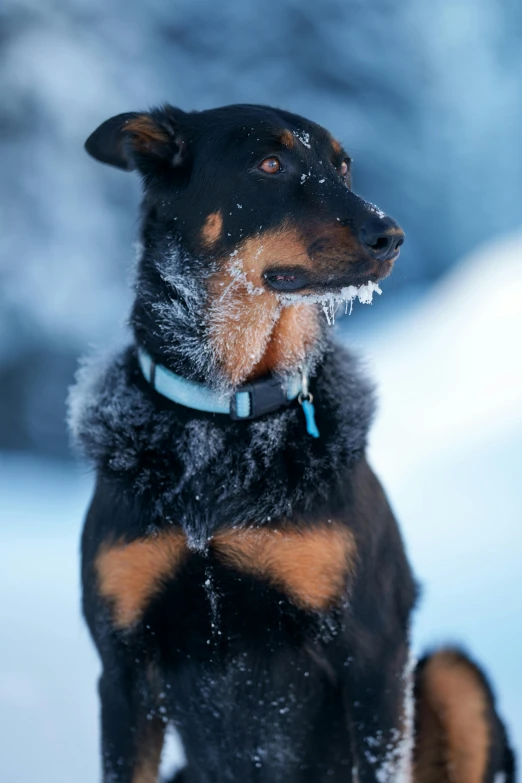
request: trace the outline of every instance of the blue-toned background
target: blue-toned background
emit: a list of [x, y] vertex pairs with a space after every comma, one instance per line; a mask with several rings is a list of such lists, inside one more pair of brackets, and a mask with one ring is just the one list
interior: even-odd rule
[[264, 102], [287, 108], [326, 125], [354, 156], [355, 189], [398, 219], [408, 239], [396, 269], [371, 307], [358, 306], [337, 325], [342, 338], [361, 350], [380, 386], [381, 410], [372, 434], [371, 457], [403, 525], [407, 546], [425, 593], [415, 623], [416, 650], [441, 641], [462, 641], [488, 669], [516, 744], [522, 748], [522, 514], [522, 121], [522, 7], [517, 0], [267, 0], [147, 0], [46, 0], [5, 0], [0, 7], [0, 516], [0, 725], [2, 768], [8, 783], [87, 783], [97, 779], [96, 659], [79, 614], [77, 538], [93, 479], [86, 468], [71, 462], [64, 422], [64, 398], [80, 353], [121, 337], [128, 307], [139, 189], [134, 177], [96, 164], [81, 150], [85, 137], [108, 116], [166, 101], [194, 110], [232, 102]]

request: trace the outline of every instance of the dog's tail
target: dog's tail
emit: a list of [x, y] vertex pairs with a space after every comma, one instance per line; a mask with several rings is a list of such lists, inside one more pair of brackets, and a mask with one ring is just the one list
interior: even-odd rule
[[450, 648], [437, 651], [426, 656], [417, 665], [415, 679], [415, 694], [416, 730], [414, 756], [414, 780], [418, 783], [449, 783], [454, 780], [463, 783], [501, 783], [515, 783], [515, 759], [509, 743], [505, 727], [497, 713], [493, 692], [483, 672], [466, 654], [459, 650]]

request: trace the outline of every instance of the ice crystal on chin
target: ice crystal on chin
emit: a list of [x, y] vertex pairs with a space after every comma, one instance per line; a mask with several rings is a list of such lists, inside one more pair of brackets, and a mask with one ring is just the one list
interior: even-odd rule
[[[330, 326], [334, 324], [336, 314], [340, 305], [344, 303], [346, 312], [352, 313], [353, 302], [356, 298], [363, 304], [372, 304], [373, 293], [381, 294], [382, 292], [378, 284], [369, 281], [368, 283], [360, 286], [351, 285], [343, 288], [337, 293], [330, 292], [323, 294], [284, 294], [280, 297], [283, 304], [289, 305], [298, 303], [321, 304], [323, 311]], [[348, 304], [350, 308], [348, 312]]]

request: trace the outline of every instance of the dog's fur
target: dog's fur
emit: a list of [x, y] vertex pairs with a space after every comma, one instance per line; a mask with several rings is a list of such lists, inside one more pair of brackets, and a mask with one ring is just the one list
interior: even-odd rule
[[[304, 366], [310, 371], [320, 439], [309, 437], [298, 403], [254, 421], [239, 422], [175, 405], [153, 391], [141, 374], [134, 345], [113, 358], [85, 366], [71, 398], [71, 430], [98, 472], [82, 543], [84, 612], [104, 665], [100, 683], [104, 783], [154, 783], [166, 724], [171, 721], [180, 732], [188, 762], [182, 781], [201, 783], [225, 781], [365, 782], [410, 779], [412, 710], [408, 631], [416, 590], [392, 511], [364, 456], [374, 404], [372, 390], [353, 358], [331, 340], [315, 297], [379, 279], [389, 273], [403, 236], [399, 226], [351, 191], [348, 155], [325, 129], [293, 114], [257, 106], [234, 106], [190, 115], [169, 106], [143, 114], [119, 115], [101, 126], [87, 141], [87, 151], [103, 162], [140, 172], [144, 185], [142, 243], [131, 322], [136, 342], [170, 370], [228, 394], [242, 383], [271, 373], [282, 380]], [[480, 713], [484, 725], [473, 773], [447, 780], [489, 781], [506, 766], [500, 752], [492, 754], [492, 720]], [[446, 758], [454, 723], [438, 718], [439, 753]], [[429, 663], [416, 680], [429, 706], [435, 702]], [[262, 170], [263, 160], [277, 158], [283, 167], [277, 174]], [[427, 770], [434, 759], [422, 750], [414, 768]], [[431, 716], [439, 707], [423, 707], [419, 721], [431, 727]], [[374, 230], [385, 234], [390, 250], [383, 256]], [[296, 287], [297, 298], [284, 300], [288, 285]], [[482, 693], [486, 687], [478, 675], [471, 683]]]
[[440, 783], [492, 781], [510, 783], [515, 782], [515, 759], [509, 745], [505, 728], [496, 712], [495, 700], [487, 679], [475, 663], [460, 650], [448, 649], [426, 656], [417, 664], [415, 683], [416, 740], [414, 754], [414, 780], [424, 783]]

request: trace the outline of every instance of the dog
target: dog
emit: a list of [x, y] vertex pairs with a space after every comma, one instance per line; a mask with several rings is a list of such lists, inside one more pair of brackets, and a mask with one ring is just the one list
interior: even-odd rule
[[327, 130], [301, 116], [263, 106], [239, 105], [191, 113], [169, 106], [116, 116], [103, 123], [87, 140], [86, 149], [97, 161], [140, 174], [143, 185], [141, 244], [131, 318], [133, 344], [116, 355], [84, 365], [70, 399], [71, 432], [96, 469], [97, 479], [82, 538], [83, 611], [103, 664], [100, 682], [103, 783], [153, 783], [157, 778], [165, 728], [173, 724], [180, 735], [188, 764], [176, 780], [190, 782], [376, 783], [403, 780], [491, 781], [509, 766], [494, 708], [470, 715], [474, 768], [455, 777], [466, 735], [466, 704], [452, 702], [441, 681], [463, 678], [476, 703], [493, 704], [488, 685], [468, 659], [450, 651], [435, 654], [416, 671], [417, 731], [429, 738], [413, 747], [413, 674], [408, 633], [417, 590], [392, 510], [364, 454], [374, 408], [374, 391], [353, 357], [330, 338], [328, 323], [340, 301], [369, 300], [398, 257], [405, 235], [397, 223], [351, 190], [351, 156]]

